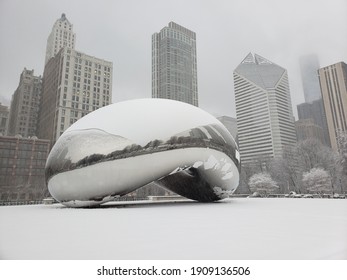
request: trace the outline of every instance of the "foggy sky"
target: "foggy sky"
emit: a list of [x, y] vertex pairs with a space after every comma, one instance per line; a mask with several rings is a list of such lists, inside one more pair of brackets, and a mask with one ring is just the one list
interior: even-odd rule
[[73, 29], [76, 34], [76, 45], [75, 49], [84, 53], [113, 62], [113, 103], [130, 99], [151, 97], [151, 35], [159, 31], [171, 21], [175, 22], [197, 33], [197, 52], [199, 107], [215, 115], [226, 115], [236, 117], [233, 84], [233, 71], [249, 52], [254, 52], [287, 69], [289, 78], [293, 110], [296, 116], [296, 105], [304, 101], [298, 58], [302, 55], [314, 53], [318, 55], [321, 68], [341, 61], [347, 62], [347, 0], [341, 0], [216, 0], [205, 1], [191, 0], [103, 0], [93, 1], [61, 0], [57, 1], [45, 0], [0, 0], [0, 102], [9, 105], [13, 93], [18, 86], [20, 74], [24, 68], [34, 69], [36, 75], [42, 75], [43, 71], [47, 39], [54, 23], [64, 13], [73, 25]]

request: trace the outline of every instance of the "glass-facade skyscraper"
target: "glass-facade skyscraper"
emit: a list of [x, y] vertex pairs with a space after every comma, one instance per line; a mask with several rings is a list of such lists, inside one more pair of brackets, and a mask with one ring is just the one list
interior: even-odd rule
[[[319, 63], [318, 56], [315, 54], [309, 54], [311, 55], [300, 56], [300, 65], [305, 101], [304, 103], [297, 105], [298, 116], [300, 121], [296, 127], [302, 127], [302, 123], [308, 124], [310, 119], [313, 120], [314, 125], [318, 126], [322, 129], [323, 133], [318, 135], [321, 135], [315, 138], [325, 145], [330, 146], [329, 132], [328, 131], [325, 113], [321, 92], [320, 88], [318, 75]], [[305, 137], [312, 138], [313, 133], [306, 133], [304, 137], [298, 137], [298, 139], [302, 140], [307, 139]], [[298, 132], [298, 136], [302, 133]], [[309, 130], [308, 126], [305, 127]]]
[[161, 98], [177, 100], [198, 106], [197, 64], [196, 45], [196, 33], [173, 22], [171, 22], [158, 33], [152, 34], [152, 98]]
[[241, 157], [243, 163], [282, 156], [286, 146], [293, 146], [296, 142], [296, 138], [287, 71], [283, 68], [264, 58], [256, 54], [250, 53], [234, 71], [234, 84], [239, 146]]

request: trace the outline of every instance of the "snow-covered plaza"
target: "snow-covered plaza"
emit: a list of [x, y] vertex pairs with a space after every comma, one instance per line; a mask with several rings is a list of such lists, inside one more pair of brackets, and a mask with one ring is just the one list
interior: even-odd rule
[[99, 208], [83, 209], [75, 209], [67, 208], [59, 204], [27, 206], [0, 206], [1, 229], [0, 234], [0, 259], [151, 259], [265, 259], [269, 260], [284, 259], [347, 259], [347, 200], [343, 199], [244, 198], [234, 198], [215, 203], [198, 203], [190, 201], [173, 203], [142, 203], [125, 205], [127, 203], [109, 203]]

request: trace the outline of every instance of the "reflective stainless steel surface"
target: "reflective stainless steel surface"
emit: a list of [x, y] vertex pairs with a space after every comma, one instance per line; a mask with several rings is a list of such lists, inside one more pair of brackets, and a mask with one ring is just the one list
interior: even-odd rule
[[93, 112], [73, 124], [58, 140], [52, 149], [46, 164], [46, 178], [50, 192], [55, 199], [68, 206], [75, 207], [82, 207], [96, 205], [109, 201], [117, 197], [124, 195], [153, 181], [162, 186], [188, 198], [205, 202], [220, 200], [235, 191], [239, 182], [240, 158], [235, 141], [226, 129], [218, 120], [201, 109], [185, 103], [170, 100], [158, 99], [139, 99], [113, 104]]

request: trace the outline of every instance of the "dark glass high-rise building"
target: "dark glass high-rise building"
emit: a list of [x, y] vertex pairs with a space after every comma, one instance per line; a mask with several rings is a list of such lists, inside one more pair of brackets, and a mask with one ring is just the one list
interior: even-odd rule
[[42, 80], [41, 76], [34, 76], [34, 70], [27, 70], [25, 67], [20, 76], [19, 84], [17, 88], [12, 97], [10, 111], [8, 127], [8, 135], [13, 136], [19, 134], [24, 137], [29, 137], [37, 135], [37, 127], [39, 108], [41, 98], [42, 90]]
[[163, 28], [159, 33], [154, 33], [152, 36], [152, 98], [161, 98], [177, 100], [198, 106], [197, 64], [196, 45], [196, 33], [173, 22], [170, 22], [168, 26]]
[[[300, 121], [309, 120], [313, 121], [314, 125], [319, 126], [323, 132], [317, 139], [325, 145], [330, 146], [330, 142], [326, 118], [320, 87], [318, 75], [319, 63], [318, 56], [314, 54], [304, 56], [300, 57], [300, 65], [305, 101], [304, 103], [297, 105], [298, 115]], [[311, 133], [307, 133], [305, 137], [310, 137]], [[302, 138], [299, 140], [303, 140], [306, 138]]]
[[323, 136], [317, 138], [321, 143], [330, 146], [330, 142], [328, 130], [325, 113], [324, 106], [322, 98], [321, 98], [317, 100], [316, 100], [311, 103], [304, 103], [297, 105], [298, 114], [299, 120], [306, 120], [311, 119], [315, 125], [319, 126], [322, 130], [323, 132], [321, 136]]

